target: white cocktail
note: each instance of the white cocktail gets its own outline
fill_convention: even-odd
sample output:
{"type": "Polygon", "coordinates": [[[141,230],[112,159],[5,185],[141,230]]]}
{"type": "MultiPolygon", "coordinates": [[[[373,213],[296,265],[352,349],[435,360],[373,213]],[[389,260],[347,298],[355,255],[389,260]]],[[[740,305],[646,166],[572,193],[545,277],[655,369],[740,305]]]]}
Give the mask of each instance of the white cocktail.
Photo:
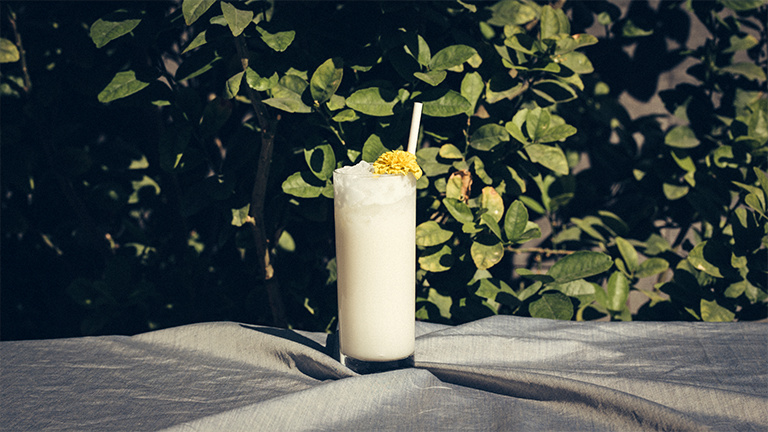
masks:
{"type": "Polygon", "coordinates": [[[338,169],[334,173],[334,213],[335,217],[340,351],[343,356],[368,362],[390,362],[408,358],[414,354],[415,334],[415,274],[416,178],[413,173],[397,174],[373,174],[373,164],[362,162],[357,165],[338,169]]]}

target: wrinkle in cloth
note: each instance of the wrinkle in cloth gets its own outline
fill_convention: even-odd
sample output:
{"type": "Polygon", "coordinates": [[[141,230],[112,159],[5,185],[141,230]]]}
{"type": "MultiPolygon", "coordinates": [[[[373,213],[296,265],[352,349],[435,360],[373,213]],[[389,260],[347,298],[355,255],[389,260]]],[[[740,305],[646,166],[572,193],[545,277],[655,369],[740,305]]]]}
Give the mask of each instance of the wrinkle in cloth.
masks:
{"type": "Polygon", "coordinates": [[[761,323],[652,323],[568,322],[505,316],[496,316],[454,327],[418,322],[414,368],[360,376],[334,359],[333,339],[326,334],[227,322],[199,323],[127,337],[112,336],[0,343],[0,431],[125,431],[159,430],[178,431],[387,431],[477,431],[649,431],[768,431],[768,325],[761,323]]]}

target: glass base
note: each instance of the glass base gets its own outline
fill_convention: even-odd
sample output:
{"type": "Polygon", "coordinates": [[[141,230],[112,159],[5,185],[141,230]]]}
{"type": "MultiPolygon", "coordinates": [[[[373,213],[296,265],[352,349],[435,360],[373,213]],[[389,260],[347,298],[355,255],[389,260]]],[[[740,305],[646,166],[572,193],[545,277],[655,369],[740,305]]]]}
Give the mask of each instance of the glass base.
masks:
{"type": "Polygon", "coordinates": [[[339,353],[339,359],[342,364],[359,374],[366,374],[382,372],[413,367],[414,365],[414,356],[411,355],[403,359],[388,361],[370,361],[360,360],[347,356],[342,353],[339,353]]]}

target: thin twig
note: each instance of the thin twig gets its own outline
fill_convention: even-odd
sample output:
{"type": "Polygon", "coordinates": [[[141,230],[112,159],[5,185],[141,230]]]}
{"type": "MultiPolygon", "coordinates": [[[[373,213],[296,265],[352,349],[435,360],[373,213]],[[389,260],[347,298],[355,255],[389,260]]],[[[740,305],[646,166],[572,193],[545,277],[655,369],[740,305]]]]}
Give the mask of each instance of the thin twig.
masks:
{"type": "Polygon", "coordinates": [[[535,247],[523,248],[517,248],[507,247],[506,250],[515,253],[534,253],[543,254],[547,256],[556,255],[569,255],[574,253],[576,251],[562,250],[552,249],[535,247]]]}
{"type": "MultiPolygon", "coordinates": [[[[268,296],[274,324],[278,326],[284,326],[287,322],[285,318],[285,309],[275,277],[268,245],[264,216],[267,184],[274,145],[275,131],[278,118],[273,118],[257,94],[247,83],[245,89],[255,113],[261,132],[261,145],[251,197],[249,214],[253,219],[250,225],[255,242],[256,253],[259,264],[259,274],[265,283],[268,296]]],[[[249,54],[243,36],[237,36],[234,41],[241,62],[242,70],[247,71],[249,64],[249,54]]]]}
{"type": "Polygon", "coordinates": [[[17,48],[19,52],[19,58],[23,76],[24,85],[23,89],[27,94],[31,89],[32,84],[27,65],[26,58],[26,53],[23,47],[21,35],[18,30],[16,20],[16,14],[9,6],[9,14],[8,18],[13,31],[17,48]]]}

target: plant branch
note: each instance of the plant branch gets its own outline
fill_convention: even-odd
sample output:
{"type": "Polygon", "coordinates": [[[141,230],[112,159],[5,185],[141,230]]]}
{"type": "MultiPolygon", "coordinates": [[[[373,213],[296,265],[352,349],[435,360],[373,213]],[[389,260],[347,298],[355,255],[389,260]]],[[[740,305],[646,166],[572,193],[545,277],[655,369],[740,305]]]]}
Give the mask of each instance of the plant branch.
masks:
{"type": "MultiPolygon", "coordinates": [[[[284,306],[275,277],[269,249],[264,218],[264,211],[268,178],[274,145],[275,131],[279,118],[273,118],[268,111],[258,95],[247,83],[245,89],[255,113],[261,132],[261,145],[251,197],[249,214],[253,219],[253,223],[249,224],[252,228],[257,258],[259,265],[258,269],[260,278],[265,282],[274,324],[283,327],[286,323],[284,306]]],[[[234,41],[241,62],[242,70],[247,71],[249,64],[249,54],[243,36],[237,36],[234,41]]]]}
{"type": "Polygon", "coordinates": [[[18,30],[16,20],[16,14],[9,8],[9,14],[8,18],[15,37],[15,41],[19,54],[20,58],[19,58],[23,76],[24,85],[23,89],[27,94],[31,89],[32,84],[26,61],[26,53],[23,47],[21,35],[18,30]]]}
{"type": "Polygon", "coordinates": [[[576,251],[563,250],[543,248],[535,247],[523,248],[519,248],[507,247],[506,250],[515,253],[534,253],[543,254],[547,256],[556,255],[569,255],[574,253],[576,251]]]}

